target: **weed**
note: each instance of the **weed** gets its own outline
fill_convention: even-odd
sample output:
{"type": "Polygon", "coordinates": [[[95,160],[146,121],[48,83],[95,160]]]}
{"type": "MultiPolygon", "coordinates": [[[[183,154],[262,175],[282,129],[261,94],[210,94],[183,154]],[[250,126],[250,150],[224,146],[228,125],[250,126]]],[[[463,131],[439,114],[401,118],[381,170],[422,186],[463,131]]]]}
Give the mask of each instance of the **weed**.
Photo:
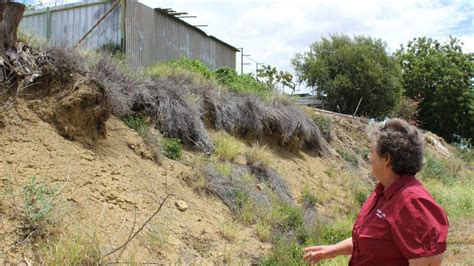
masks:
{"type": "Polygon", "coordinates": [[[236,238],[239,231],[238,225],[236,223],[232,222],[221,223],[219,230],[220,229],[219,231],[222,237],[228,241],[232,241],[236,238]]]}
{"type": "Polygon", "coordinates": [[[158,252],[156,253],[162,252],[168,242],[169,232],[170,234],[168,227],[166,223],[149,223],[145,228],[143,237],[143,241],[146,247],[151,251],[158,252]]]}
{"type": "Polygon", "coordinates": [[[256,225],[256,233],[259,239],[263,242],[267,242],[271,240],[272,234],[272,227],[268,220],[268,219],[263,218],[259,220],[258,221],[256,225]]]}
{"type": "Polygon", "coordinates": [[[233,161],[237,156],[241,154],[243,149],[242,146],[236,139],[229,135],[225,133],[220,133],[220,135],[219,133],[214,141],[215,147],[215,148],[214,152],[215,156],[222,160],[224,160],[233,161]]]}
{"type": "Polygon", "coordinates": [[[354,152],[343,149],[337,149],[337,151],[345,161],[356,167],[358,166],[358,160],[357,156],[354,152]]]}
{"type": "Polygon", "coordinates": [[[218,163],[215,165],[215,169],[217,172],[219,174],[223,176],[227,176],[227,177],[231,176],[233,172],[231,163],[225,162],[221,162],[223,163],[218,163]]]}
{"type": "Polygon", "coordinates": [[[256,207],[252,199],[248,193],[240,190],[234,190],[234,200],[236,204],[237,208],[237,214],[238,220],[242,222],[243,224],[248,225],[253,224],[257,218],[256,207]]]}
{"type": "Polygon", "coordinates": [[[23,214],[27,227],[32,230],[39,230],[41,231],[46,229],[45,227],[53,223],[54,218],[52,213],[55,206],[53,201],[56,191],[57,190],[48,186],[46,182],[42,181],[37,181],[35,177],[31,177],[28,181],[23,187],[24,206],[23,210],[23,214]]]}
{"type": "Polygon", "coordinates": [[[304,188],[301,195],[301,203],[305,206],[311,207],[312,206],[314,207],[318,201],[318,200],[314,194],[307,188],[304,188]]]}
{"type": "Polygon", "coordinates": [[[130,128],[136,131],[140,136],[144,136],[148,133],[149,129],[149,125],[143,117],[139,115],[129,115],[122,117],[122,121],[130,128]]]}
{"type": "Polygon", "coordinates": [[[175,138],[166,138],[162,140],[163,151],[164,155],[170,159],[175,160],[179,160],[182,156],[182,145],[180,140],[175,138]]]}
{"type": "Polygon", "coordinates": [[[325,174],[329,177],[333,179],[336,178],[336,174],[337,166],[335,164],[331,164],[331,166],[325,170],[324,171],[325,174]]]}

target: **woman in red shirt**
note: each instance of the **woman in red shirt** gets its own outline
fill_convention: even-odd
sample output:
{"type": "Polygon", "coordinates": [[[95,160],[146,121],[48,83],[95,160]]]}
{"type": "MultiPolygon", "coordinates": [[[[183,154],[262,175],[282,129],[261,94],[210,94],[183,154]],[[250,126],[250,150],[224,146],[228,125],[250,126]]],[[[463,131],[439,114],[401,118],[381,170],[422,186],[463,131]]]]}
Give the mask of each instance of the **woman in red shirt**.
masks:
{"type": "Polygon", "coordinates": [[[331,258],[341,255],[351,255],[350,265],[441,265],[446,246],[446,241],[448,230],[448,220],[442,207],[436,203],[430,194],[414,176],[421,170],[423,161],[423,137],[416,127],[409,125],[406,121],[398,119],[391,119],[372,128],[368,134],[371,141],[371,152],[369,156],[373,176],[379,181],[378,185],[363,205],[353,227],[352,237],[333,245],[306,247],[304,257],[305,261],[312,264],[324,259],[331,258]]]}

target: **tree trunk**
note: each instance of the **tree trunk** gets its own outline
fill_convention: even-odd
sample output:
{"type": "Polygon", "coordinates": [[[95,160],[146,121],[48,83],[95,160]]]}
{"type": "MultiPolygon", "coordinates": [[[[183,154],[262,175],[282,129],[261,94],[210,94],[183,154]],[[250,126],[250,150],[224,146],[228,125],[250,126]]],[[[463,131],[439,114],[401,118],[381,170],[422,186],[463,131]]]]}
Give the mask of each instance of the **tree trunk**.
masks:
{"type": "Polygon", "coordinates": [[[25,9],[25,5],[18,3],[10,2],[7,0],[0,0],[0,55],[4,55],[7,50],[16,48],[17,38],[17,33],[20,22],[23,16],[23,13],[25,9]]]}

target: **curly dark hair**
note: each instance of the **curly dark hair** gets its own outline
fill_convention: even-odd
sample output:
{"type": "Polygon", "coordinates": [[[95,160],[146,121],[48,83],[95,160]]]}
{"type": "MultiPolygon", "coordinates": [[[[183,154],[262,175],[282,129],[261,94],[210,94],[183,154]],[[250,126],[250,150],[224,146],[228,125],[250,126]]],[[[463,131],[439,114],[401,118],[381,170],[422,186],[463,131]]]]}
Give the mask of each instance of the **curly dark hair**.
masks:
{"type": "Polygon", "coordinates": [[[392,169],[397,175],[414,175],[423,169],[423,134],[414,126],[412,126],[402,119],[391,119],[381,123],[376,124],[369,132],[369,137],[373,145],[375,145],[375,149],[379,156],[384,156],[389,155],[391,159],[392,169]]]}

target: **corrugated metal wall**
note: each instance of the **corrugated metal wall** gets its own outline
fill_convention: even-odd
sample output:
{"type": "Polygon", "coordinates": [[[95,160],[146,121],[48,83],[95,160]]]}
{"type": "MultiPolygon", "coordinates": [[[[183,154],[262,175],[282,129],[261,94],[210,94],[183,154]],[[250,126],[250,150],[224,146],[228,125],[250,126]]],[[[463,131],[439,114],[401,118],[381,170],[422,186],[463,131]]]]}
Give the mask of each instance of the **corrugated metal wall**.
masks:
{"type": "Polygon", "coordinates": [[[159,12],[142,4],[135,0],[128,0],[126,8],[126,44],[127,58],[129,58],[129,64],[133,66],[145,66],[156,63],[179,58],[183,56],[193,59],[199,59],[211,69],[215,69],[225,66],[235,69],[236,55],[235,49],[214,38],[209,36],[200,30],[167,14],[159,12]]]}
{"type": "MultiPolygon", "coordinates": [[[[68,5],[33,11],[26,11],[20,25],[21,30],[28,33],[33,33],[42,38],[48,39],[56,43],[66,43],[74,46],[92,27],[114,4],[109,1],[85,1],[81,3],[68,5]]],[[[91,34],[82,45],[83,48],[93,49],[109,43],[120,44],[121,37],[120,30],[120,17],[121,11],[119,5],[114,10],[91,34]]]]}

